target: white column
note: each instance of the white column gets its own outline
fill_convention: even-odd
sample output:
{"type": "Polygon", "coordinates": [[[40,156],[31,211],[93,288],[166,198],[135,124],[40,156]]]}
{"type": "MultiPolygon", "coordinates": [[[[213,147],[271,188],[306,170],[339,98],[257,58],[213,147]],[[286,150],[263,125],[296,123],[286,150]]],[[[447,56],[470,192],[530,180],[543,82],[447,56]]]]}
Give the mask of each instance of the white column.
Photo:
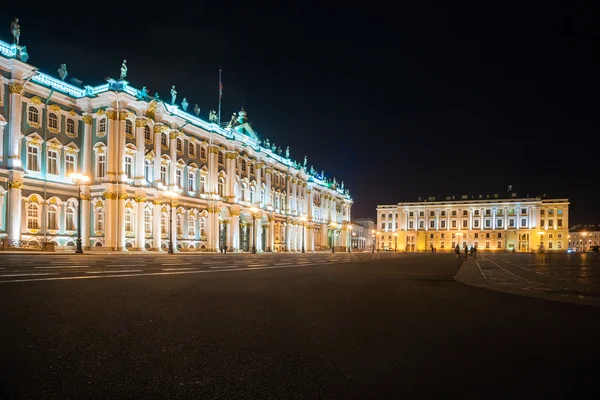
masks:
{"type": "MultiPolygon", "coordinates": [[[[154,135],[154,150],[155,154],[154,165],[154,182],[156,183],[160,182],[161,176],[162,154],[162,150],[161,141],[163,129],[167,129],[161,124],[155,124],[153,129],[154,135]]],[[[160,249],[160,242],[157,248],[160,249]]]]}
{"type": "Polygon", "coordinates": [[[262,235],[262,217],[258,216],[254,218],[254,229],[256,248],[257,252],[263,251],[262,250],[261,241],[262,235]]]}
{"type": "Polygon", "coordinates": [[[81,202],[81,214],[77,209],[78,213],[77,218],[81,215],[81,231],[82,247],[88,249],[90,245],[91,225],[90,198],[91,199],[89,192],[89,187],[82,187],[81,202]]]}
{"type": "Polygon", "coordinates": [[[275,220],[273,216],[269,217],[269,224],[267,240],[267,251],[268,251],[272,252],[274,248],[274,240],[275,224],[275,220]]]}
{"type": "Polygon", "coordinates": [[[268,208],[273,206],[271,194],[271,182],[273,169],[270,167],[266,167],[265,170],[265,204],[268,208]]]}
{"type": "Polygon", "coordinates": [[[125,242],[126,236],[124,216],[125,214],[125,199],[127,199],[127,192],[123,192],[118,194],[118,205],[119,209],[118,214],[118,224],[119,236],[117,246],[117,250],[125,250],[125,242]]]}
{"type": "MultiPolygon", "coordinates": [[[[260,162],[259,162],[255,164],[256,192],[257,190],[257,192],[255,196],[255,204],[260,208],[264,206],[261,202],[260,196],[262,188],[262,168],[264,167],[264,163],[260,162]]],[[[265,198],[267,195],[266,190],[265,192],[265,198]]]]}
{"type": "Polygon", "coordinates": [[[239,211],[235,212],[231,212],[230,226],[230,231],[232,247],[232,250],[239,250],[240,248],[239,237],[240,232],[239,231],[240,224],[239,217],[239,211]]]}
{"type": "Polygon", "coordinates": [[[177,131],[170,131],[170,155],[171,161],[169,167],[168,185],[169,189],[174,190],[177,188],[176,183],[177,153],[176,143],[177,141],[177,131]]]}
{"type": "Polygon", "coordinates": [[[213,194],[218,193],[218,162],[217,156],[219,152],[219,148],[217,146],[213,146],[209,148],[209,152],[208,157],[209,157],[208,170],[208,193],[213,194]]]}
{"type": "Polygon", "coordinates": [[[7,126],[7,121],[0,121],[0,162],[3,161],[4,157],[4,131],[6,124],[7,126]]]}
{"type": "Polygon", "coordinates": [[[22,180],[14,180],[8,183],[8,196],[9,206],[7,222],[8,224],[8,240],[20,240],[21,238],[22,198],[21,190],[23,186],[22,180]]]}
{"type": "Polygon", "coordinates": [[[83,148],[81,153],[81,160],[78,160],[78,165],[80,165],[84,175],[88,176],[92,182],[92,160],[93,156],[92,149],[92,120],[93,120],[92,116],[88,114],[83,116],[84,125],[83,136],[83,148]]]}
{"type": "Polygon", "coordinates": [[[145,145],[145,136],[144,132],[147,121],[145,118],[137,118],[136,121],[136,130],[135,132],[137,152],[136,157],[135,180],[135,184],[139,186],[143,185],[145,180],[144,173],[144,167],[145,145]]]}
{"type": "Polygon", "coordinates": [[[286,176],[286,214],[290,215],[291,209],[291,180],[292,180],[291,176],[287,175],[286,176]]]}
{"type": "Polygon", "coordinates": [[[225,233],[225,243],[228,249],[228,251],[233,249],[233,239],[231,233],[231,219],[222,221],[224,225],[225,233]]]}
{"type": "Polygon", "coordinates": [[[161,229],[161,219],[162,205],[160,199],[154,199],[153,202],[154,207],[153,208],[153,231],[152,235],[153,239],[153,243],[152,250],[157,251],[161,249],[162,236],[161,229]]]}
{"type": "Polygon", "coordinates": [[[290,251],[291,249],[291,221],[287,221],[285,225],[285,249],[286,251],[290,251]]]}
{"type": "Polygon", "coordinates": [[[178,217],[177,210],[177,206],[172,201],[170,204],[169,211],[169,215],[171,219],[170,223],[171,225],[171,231],[169,231],[173,234],[168,239],[172,241],[173,250],[176,251],[177,247],[177,243],[178,239],[177,234],[177,221],[178,217]]]}
{"type": "Polygon", "coordinates": [[[226,189],[226,194],[230,203],[235,203],[236,201],[235,193],[236,171],[236,165],[238,153],[234,152],[229,152],[226,156],[226,164],[227,180],[226,185],[227,191],[226,189]]]}
{"type": "Polygon", "coordinates": [[[144,210],[146,199],[141,196],[136,196],[135,200],[136,202],[136,216],[137,220],[136,233],[136,248],[141,251],[145,250],[145,240],[144,219],[145,221],[144,214],[144,210]]]}
{"type": "MultiPolygon", "coordinates": [[[[10,111],[9,118],[9,129],[7,141],[8,149],[7,148],[8,165],[9,169],[22,169],[20,153],[21,145],[21,112],[22,107],[21,102],[21,97],[23,93],[23,86],[17,83],[9,84],[9,93],[10,91],[9,102],[10,111]]],[[[42,119],[44,114],[40,114],[40,122],[42,119]]]]}

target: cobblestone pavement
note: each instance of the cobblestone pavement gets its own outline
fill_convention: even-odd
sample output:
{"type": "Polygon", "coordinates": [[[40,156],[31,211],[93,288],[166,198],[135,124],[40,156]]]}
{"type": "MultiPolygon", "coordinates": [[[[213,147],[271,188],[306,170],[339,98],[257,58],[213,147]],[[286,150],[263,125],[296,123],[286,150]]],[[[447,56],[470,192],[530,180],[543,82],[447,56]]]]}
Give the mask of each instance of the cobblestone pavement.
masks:
{"type": "Polygon", "coordinates": [[[479,256],[475,261],[482,275],[487,281],[503,286],[509,286],[528,290],[552,293],[586,299],[600,299],[600,258],[591,253],[569,254],[565,253],[531,254],[518,254],[505,253],[501,254],[487,254],[479,256]]]}

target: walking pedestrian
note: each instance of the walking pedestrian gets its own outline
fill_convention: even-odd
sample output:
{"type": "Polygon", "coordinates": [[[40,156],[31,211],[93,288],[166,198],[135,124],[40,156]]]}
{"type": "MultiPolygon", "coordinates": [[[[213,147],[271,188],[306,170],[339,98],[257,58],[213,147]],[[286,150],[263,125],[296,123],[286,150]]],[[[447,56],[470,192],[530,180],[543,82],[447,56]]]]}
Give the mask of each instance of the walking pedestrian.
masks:
{"type": "Polygon", "coordinates": [[[477,247],[475,245],[473,248],[473,258],[476,258],[477,247]]]}
{"type": "Polygon", "coordinates": [[[456,259],[459,259],[460,257],[460,248],[458,244],[457,244],[455,248],[456,259]]]}
{"type": "Polygon", "coordinates": [[[469,258],[468,257],[468,248],[466,244],[464,246],[465,259],[469,258]]]}
{"type": "Polygon", "coordinates": [[[223,248],[224,250],[225,255],[227,252],[228,246],[226,245],[225,244],[223,248]]]}

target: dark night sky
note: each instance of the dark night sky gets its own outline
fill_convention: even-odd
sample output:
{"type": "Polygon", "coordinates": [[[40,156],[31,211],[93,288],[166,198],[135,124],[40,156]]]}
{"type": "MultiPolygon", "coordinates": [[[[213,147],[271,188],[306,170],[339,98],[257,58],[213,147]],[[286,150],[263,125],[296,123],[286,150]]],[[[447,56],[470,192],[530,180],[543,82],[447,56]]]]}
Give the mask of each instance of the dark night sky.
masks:
{"type": "Polygon", "coordinates": [[[128,59],[128,81],[168,98],[171,84],[192,105],[199,103],[204,119],[217,104],[218,68],[223,67],[223,120],[243,106],[258,133],[284,148],[289,145],[292,157],[300,162],[307,153],[309,164],[346,183],[354,199],[353,216],[374,216],[376,205],[415,200],[419,197],[494,193],[505,194],[509,183],[518,195],[567,196],[571,201],[571,223],[600,223],[600,208],[592,195],[597,186],[598,64],[593,64],[593,53],[599,49],[599,32],[592,23],[591,3],[575,2],[453,2],[443,1],[340,3],[283,2],[281,6],[252,2],[179,2],[171,0],[159,4],[114,2],[112,8],[103,2],[45,3],[9,2],[2,6],[0,39],[10,41],[9,25],[12,17],[20,17],[22,44],[27,45],[32,64],[55,76],[59,63],[67,63],[69,74],[91,85],[101,84],[106,76],[118,77],[121,60],[128,59]]]}

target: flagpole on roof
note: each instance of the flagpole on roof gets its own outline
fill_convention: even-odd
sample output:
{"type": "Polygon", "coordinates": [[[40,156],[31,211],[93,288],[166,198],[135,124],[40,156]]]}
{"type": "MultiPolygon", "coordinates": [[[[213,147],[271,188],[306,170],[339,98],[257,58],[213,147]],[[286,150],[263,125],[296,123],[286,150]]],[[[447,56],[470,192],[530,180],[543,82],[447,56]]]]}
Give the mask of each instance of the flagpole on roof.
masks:
{"type": "Polygon", "coordinates": [[[221,126],[221,108],[222,90],[222,78],[221,80],[222,74],[222,69],[219,69],[219,92],[218,111],[218,125],[221,126]]]}

